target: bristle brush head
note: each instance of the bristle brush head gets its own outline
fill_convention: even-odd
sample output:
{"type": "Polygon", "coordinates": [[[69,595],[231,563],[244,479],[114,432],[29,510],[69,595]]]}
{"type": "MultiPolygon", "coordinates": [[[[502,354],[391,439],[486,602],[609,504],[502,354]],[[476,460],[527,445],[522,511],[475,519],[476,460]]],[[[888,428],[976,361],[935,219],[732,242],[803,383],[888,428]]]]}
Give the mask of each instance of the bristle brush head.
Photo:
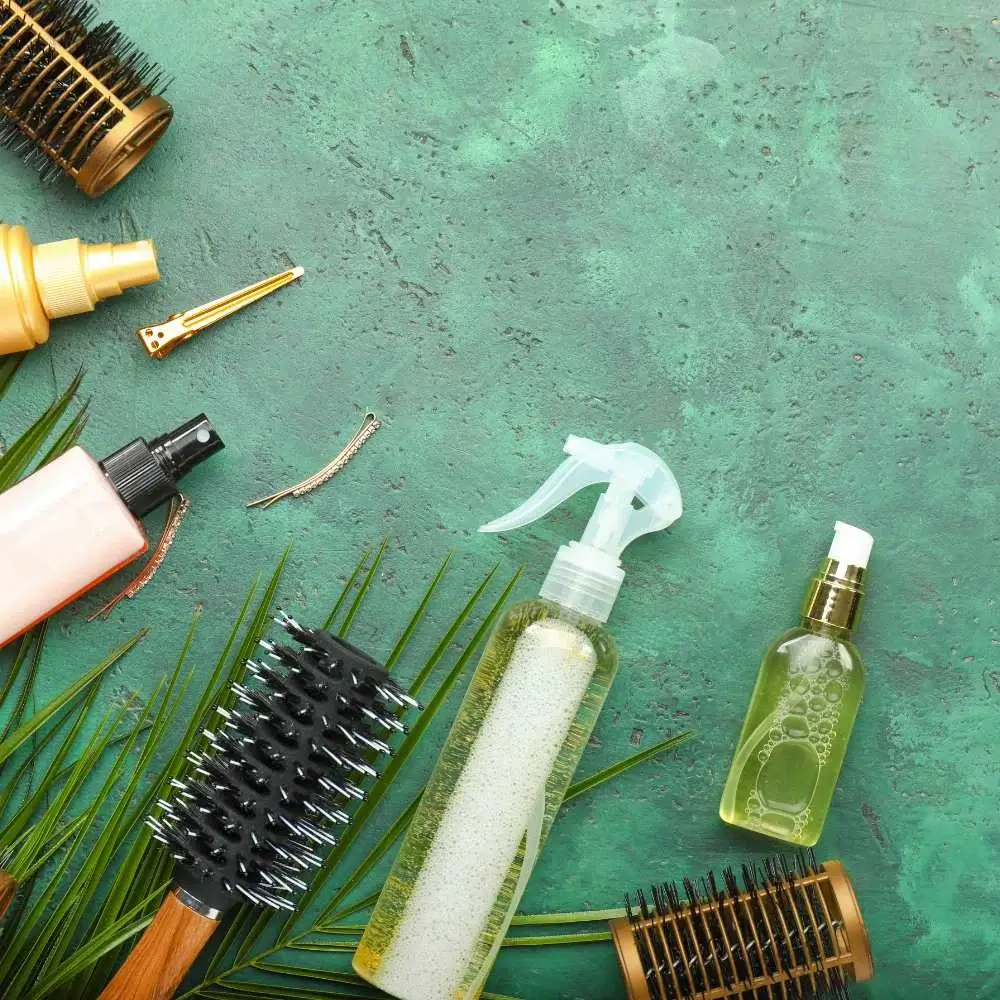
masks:
{"type": "Polygon", "coordinates": [[[110,22],[92,26],[96,15],[92,5],[82,0],[0,0],[0,115],[0,141],[39,169],[46,180],[66,172],[87,195],[99,196],[127,175],[145,157],[171,123],[172,107],[159,96],[165,82],[159,69],[110,22]]]}
{"type": "Polygon", "coordinates": [[[611,929],[630,1000],[814,1000],[847,1000],[849,982],[871,979],[874,971],[867,935],[851,882],[839,861],[818,865],[812,852],[800,852],[795,858],[769,858],[760,866],[749,862],[742,867],[742,885],[731,868],[723,872],[724,889],[711,873],[699,886],[686,878],[683,898],[673,882],[653,888],[654,911],[648,907],[642,891],[626,899],[626,917],[612,922],[611,929]]]}
{"type": "Polygon", "coordinates": [[[303,629],[289,620],[282,622],[297,644],[282,645],[262,640],[263,659],[247,663],[248,680],[234,685],[235,705],[217,709],[218,722],[205,732],[206,749],[190,756],[190,774],[175,782],[170,798],[159,803],[160,812],[148,821],[156,838],[170,849],[178,864],[176,878],[181,887],[205,905],[221,911],[242,900],[279,909],[294,909],[294,897],[306,888],[310,872],[322,863],[322,853],[336,843],[336,827],[349,821],[349,806],[365,796],[360,782],[378,775],[370,760],[391,750],[382,735],[401,727],[394,710],[416,703],[374,660],[326,632],[303,629]]]}

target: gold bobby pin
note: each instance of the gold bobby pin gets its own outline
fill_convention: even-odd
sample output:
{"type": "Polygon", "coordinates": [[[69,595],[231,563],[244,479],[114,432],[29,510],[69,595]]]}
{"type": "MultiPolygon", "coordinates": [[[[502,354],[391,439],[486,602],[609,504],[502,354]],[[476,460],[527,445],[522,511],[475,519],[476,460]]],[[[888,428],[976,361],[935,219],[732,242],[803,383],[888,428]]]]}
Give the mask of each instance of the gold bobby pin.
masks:
{"type": "Polygon", "coordinates": [[[139,329],[137,334],[150,356],[160,359],[164,358],[178,346],[201,331],[303,276],[305,268],[295,267],[236,292],[199,307],[180,313],[172,314],[165,323],[139,329]]]}
{"type": "Polygon", "coordinates": [[[153,578],[163,563],[175,540],[179,528],[190,507],[190,501],[182,495],[177,495],[171,498],[162,534],[145,565],[130,583],[106,604],[88,618],[91,623],[99,617],[107,619],[115,608],[122,600],[134,598],[153,578]]]}
{"type": "Polygon", "coordinates": [[[360,428],[344,449],[327,465],[317,473],[296,485],[279,491],[271,495],[254,501],[248,504],[248,508],[260,507],[264,509],[289,496],[299,497],[311,492],[328,481],[345,467],[356,456],[363,446],[381,428],[381,423],[374,413],[367,412],[360,428]]]}

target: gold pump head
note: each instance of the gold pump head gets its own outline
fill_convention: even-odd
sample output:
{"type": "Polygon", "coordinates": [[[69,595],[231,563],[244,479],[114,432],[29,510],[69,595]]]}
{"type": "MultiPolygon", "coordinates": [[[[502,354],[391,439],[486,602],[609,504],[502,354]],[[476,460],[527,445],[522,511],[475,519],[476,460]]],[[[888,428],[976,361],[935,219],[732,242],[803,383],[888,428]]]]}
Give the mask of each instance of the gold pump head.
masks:
{"type": "Polygon", "coordinates": [[[26,351],[47,341],[50,333],[50,320],[93,311],[99,301],[121,294],[125,289],[155,282],[159,279],[155,246],[148,240],[125,244],[84,244],[78,238],[34,246],[25,227],[0,224],[0,355],[26,351]]]}

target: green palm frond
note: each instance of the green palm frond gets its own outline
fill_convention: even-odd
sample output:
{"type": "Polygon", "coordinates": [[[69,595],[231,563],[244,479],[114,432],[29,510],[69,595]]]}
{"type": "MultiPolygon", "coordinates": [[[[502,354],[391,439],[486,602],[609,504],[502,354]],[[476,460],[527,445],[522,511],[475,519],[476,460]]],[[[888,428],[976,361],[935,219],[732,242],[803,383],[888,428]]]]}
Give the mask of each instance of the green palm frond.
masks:
{"type": "Polygon", "coordinates": [[[8,355],[0,358],[0,400],[5,395],[13,379],[26,355],[22,353],[20,354],[8,355]]]}
{"type": "Polygon", "coordinates": [[[76,397],[83,378],[81,370],[64,392],[59,395],[46,410],[7,450],[0,458],[0,491],[6,490],[35,466],[51,460],[74,445],[86,422],[86,403],[82,406],[47,453],[43,450],[65,416],[76,397]]]}
{"type": "MultiPolygon", "coordinates": [[[[231,688],[268,625],[286,565],[283,557],[268,578],[253,583],[208,671],[189,664],[197,614],[168,675],[147,700],[135,699],[104,710],[98,682],[142,637],[136,635],[41,708],[35,706],[35,679],[44,669],[44,630],[22,638],[0,661],[0,858],[23,884],[16,903],[0,927],[0,996],[33,1000],[95,1000],[135,940],[152,919],[172,878],[172,862],[143,822],[172,780],[180,775],[216,706],[231,704],[231,688]]],[[[426,704],[294,912],[286,916],[239,906],[229,915],[179,996],[179,1000],[307,1000],[382,996],[354,975],[349,964],[378,893],[381,867],[410,824],[420,798],[419,789],[401,797],[396,779],[410,770],[429,729],[440,721],[470,672],[480,648],[518,583],[518,572],[503,580],[498,566],[472,587],[458,607],[441,616],[442,584],[453,566],[450,554],[443,559],[384,660],[426,704]],[[412,652],[418,635],[431,653],[418,658],[412,652]],[[440,616],[445,623],[426,634],[440,616]]],[[[74,444],[86,423],[86,405],[74,407],[79,377],[0,458],[0,490],[74,444]]],[[[505,945],[519,950],[607,940],[601,924],[620,910],[518,915],[505,945]]],[[[387,540],[362,554],[333,600],[326,626],[345,636],[363,617],[390,549],[387,540]]],[[[595,792],[630,769],[683,744],[688,733],[664,741],[572,785],[566,800],[595,792]]],[[[11,381],[19,359],[0,359],[0,399],[11,381]]],[[[516,1000],[486,992],[483,1000],[516,1000]]]]}

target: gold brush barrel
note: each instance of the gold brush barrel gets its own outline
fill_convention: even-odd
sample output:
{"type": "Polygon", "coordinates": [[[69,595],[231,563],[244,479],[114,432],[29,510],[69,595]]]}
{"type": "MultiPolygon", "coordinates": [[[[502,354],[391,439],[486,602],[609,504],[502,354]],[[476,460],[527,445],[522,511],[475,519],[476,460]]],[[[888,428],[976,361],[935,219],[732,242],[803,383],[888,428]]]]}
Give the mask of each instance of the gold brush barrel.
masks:
{"type": "Polygon", "coordinates": [[[69,0],[0,0],[0,112],[7,118],[0,126],[0,141],[18,151],[48,179],[64,171],[88,196],[102,195],[132,171],[158,141],[172,121],[173,108],[156,93],[162,82],[161,71],[110,23],[91,28],[92,9],[69,0]]]}
{"type": "Polygon", "coordinates": [[[769,859],[762,867],[744,865],[742,890],[731,868],[724,873],[724,888],[710,874],[699,889],[689,880],[684,881],[684,899],[672,883],[652,889],[652,906],[641,891],[627,900],[629,916],[611,922],[611,930],[630,1000],[722,1000],[751,997],[755,1000],[785,1000],[792,996],[843,997],[848,983],[868,980],[875,974],[868,936],[851,882],[841,862],[831,860],[819,866],[812,854],[802,854],[791,864],[782,858],[769,859]]]}

